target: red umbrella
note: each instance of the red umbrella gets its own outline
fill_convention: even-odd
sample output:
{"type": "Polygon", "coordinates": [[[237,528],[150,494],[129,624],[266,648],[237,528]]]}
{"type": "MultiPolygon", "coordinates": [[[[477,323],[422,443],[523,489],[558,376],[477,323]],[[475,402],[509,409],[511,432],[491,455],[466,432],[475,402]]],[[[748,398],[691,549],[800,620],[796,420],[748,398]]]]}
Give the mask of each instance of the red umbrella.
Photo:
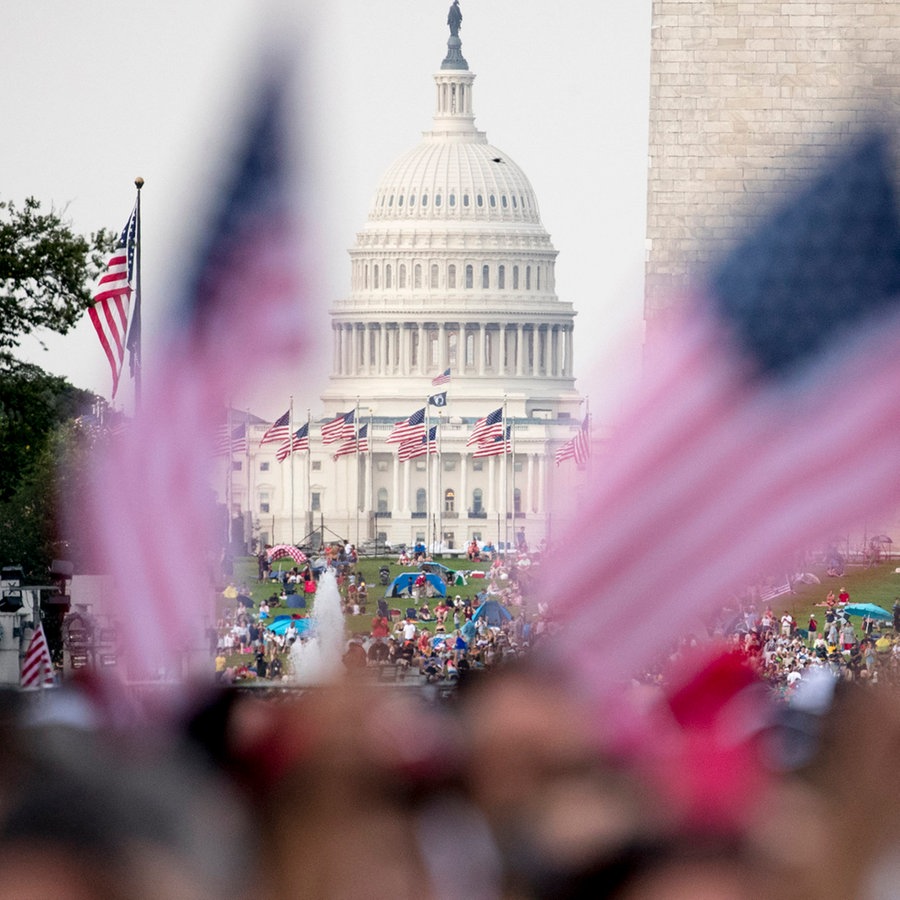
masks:
{"type": "Polygon", "coordinates": [[[280,544],[270,548],[267,552],[267,556],[270,563],[280,558],[289,557],[298,563],[306,563],[307,557],[296,546],[285,544],[280,544]]]}

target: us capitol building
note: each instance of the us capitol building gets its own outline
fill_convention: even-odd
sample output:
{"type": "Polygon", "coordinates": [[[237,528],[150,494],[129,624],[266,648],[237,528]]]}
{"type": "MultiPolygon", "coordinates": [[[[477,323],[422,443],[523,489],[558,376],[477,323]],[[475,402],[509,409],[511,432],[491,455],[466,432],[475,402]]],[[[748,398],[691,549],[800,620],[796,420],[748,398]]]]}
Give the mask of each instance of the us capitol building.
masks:
{"type": "MultiPolygon", "coordinates": [[[[475,127],[473,85],[475,77],[461,51],[459,6],[450,7],[448,50],[436,75],[434,124],[417,145],[394,162],[377,185],[367,219],[352,248],[350,293],[332,305],[333,366],[320,410],[311,414],[309,449],[277,462],[275,444],[259,445],[268,423],[250,422],[246,473],[233,473],[229,507],[264,543],[345,539],[358,545],[374,540],[411,544],[419,539],[460,551],[472,539],[512,542],[523,535],[532,546],[549,537],[565,513],[550,509],[556,487],[582,476],[572,460],[555,465],[554,451],[577,433],[585,413],[573,376],[574,306],[555,295],[555,249],[542,223],[534,190],[520,167],[475,127]],[[385,443],[395,425],[424,407],[437,433],[437,453],[400,461],[397,443],[385,443]],[[349,410],[366,432],[369,452],[333,458],[337,444],[323,445],[320,426],[349,410]],[[502,408],[510,437],[510,454],[472,458],[476,447],[467,443],[475,421],[502,408]],[[449,370],[449,382],[435,386],[432,379],[449,370]],[[445,392],[443,405],[430,405],[427,398],[445,392]]],[[[294,412],[294,429],[306,422],[306,409],[294,412]]]]}

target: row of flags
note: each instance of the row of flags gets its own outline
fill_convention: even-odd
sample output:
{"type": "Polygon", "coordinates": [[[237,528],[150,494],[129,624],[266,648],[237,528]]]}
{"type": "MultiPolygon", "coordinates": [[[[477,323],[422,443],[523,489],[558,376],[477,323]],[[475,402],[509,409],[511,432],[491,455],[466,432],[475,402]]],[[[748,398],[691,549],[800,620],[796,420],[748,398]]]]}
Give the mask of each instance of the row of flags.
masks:
{"type": "MultiPolygon", "coordinates": [[[[398,457],[401,462],[437,452],[438,425],[426,426],[427,407],[423,406],[403,420],[396,422],[385,443],[398,445],[398,457]]],[[[503,406],[476,420],[466,445],[475,447],[472,458],[484,458],[512,453],[512,424],[505,423],[503,406]]],[[[369,451],[368,423],[357,426],[356,409],[338,415],[321,426],[322,442],[327,445],[337,444],[333,458],[369,451]]],[[[310,422],[306,422],[292,434],[290,409],[265,430],[258,446],[278,443],[276,458],[280,463],[293,453],[310,450],[310,422]]],[[[556,465],[571,458],[581,467],[590,459],[590,433],[589,416],[585,416],[578,433],[558,448],[555,454],[556,465]]],[[[217,455],[249,452],[246,424],[241,424],[233,428],[222,426],[215,450],[217,455]]]]}

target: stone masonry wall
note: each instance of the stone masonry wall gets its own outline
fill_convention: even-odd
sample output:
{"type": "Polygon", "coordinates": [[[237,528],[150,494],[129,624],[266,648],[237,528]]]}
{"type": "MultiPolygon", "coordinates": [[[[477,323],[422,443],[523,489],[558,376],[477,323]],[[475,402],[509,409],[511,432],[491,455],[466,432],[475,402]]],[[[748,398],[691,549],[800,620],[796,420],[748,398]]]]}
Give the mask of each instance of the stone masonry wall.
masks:
{"type": "Polygon", "coordinates": [[[809,173],[842,141],[874,120],[900,119],[900,2],[839,0],[831,2],[786,2],[703,0],[653,0],[645,315],[649,326],[685,290],[692,273],[700,274],[708,259],[716,256],[787,188],[784,177],[809,173]]]}

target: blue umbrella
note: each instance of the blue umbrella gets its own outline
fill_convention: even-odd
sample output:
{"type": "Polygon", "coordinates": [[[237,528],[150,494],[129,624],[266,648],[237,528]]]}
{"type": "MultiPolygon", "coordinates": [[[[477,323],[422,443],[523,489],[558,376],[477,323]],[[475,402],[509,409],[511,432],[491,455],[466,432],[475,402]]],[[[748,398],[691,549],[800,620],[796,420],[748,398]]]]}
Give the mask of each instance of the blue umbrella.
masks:
{"type": "Polygon", "coordinates": [[[310,628],[310,619],[306,618],[293,618],[289,616],[278,616],[274,621],[266,626],[269,631],[278,634],[284,634],[289,626],[290,622],[293,621],[297,630],[298,636],[305,634],[310,628]]]}
{"type": "Polygon", "coordinates": [[[845,606],[844,610],[848,615],[867,616],[872,619],[875,619],[887,621],[892,619],[892,613],[875,604],[869,603],[850,603],[845,606]]]}

